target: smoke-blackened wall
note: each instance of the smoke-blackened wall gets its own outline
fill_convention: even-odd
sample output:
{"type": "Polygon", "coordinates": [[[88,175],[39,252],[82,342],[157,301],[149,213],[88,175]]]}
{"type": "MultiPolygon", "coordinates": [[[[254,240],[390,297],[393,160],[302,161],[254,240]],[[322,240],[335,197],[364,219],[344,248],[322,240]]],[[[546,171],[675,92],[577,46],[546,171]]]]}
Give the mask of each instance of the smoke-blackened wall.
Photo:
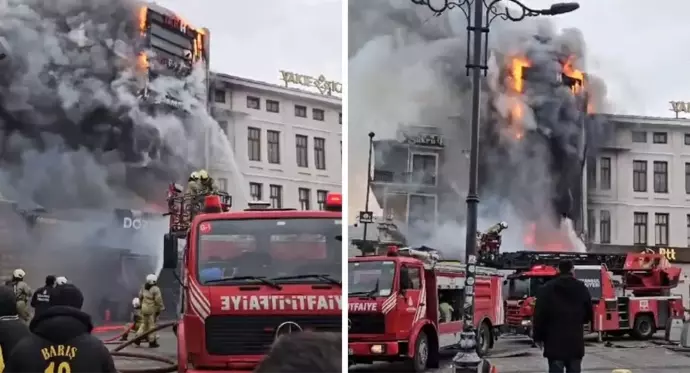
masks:
{"type": "MultiPolygon", "coordinates": [[[[140,3],[128,0],[67,0],[51,1],[29,0],[5,0],[0,11],[0,32],[7,57],[0,61],[0,193],[4,199],[16,201],[20,209],[26,211],[46,211],[59,219],[70,210],[84,210],[84,218],[73,224],[61,224],[53,229],[3,249],[21,250],[31,247],[36,256],[31,260],[55,263],[54,274],[61,275],[75,257],[56,253],[82,253],[87,258],[100,247],[104,236],[122,245],[116,249],[152,256],[155,263],[162,254],[162,237],[166,230],[165,220],[161,217],[150,226],[145,238],[132,243],[130,235],[112,222],[115,208],[146,210],[145,202],[163,202],[168,182],[185,180],[190,168],[203,166],[205,137],[223,140],[214,154],[220,157],[233,157],[226,138],[207,112],[204,69],[199,67],[188,77],[159,76],[148,88],[163,95],[170,93],[181,101],[184,111],[161,105],[152,105],[141,101],[141,65],[137,66],[137,55],[143,48],[137,15],[140,3]],[[40,254],[39,248],[52,248],[47,257],[40,254]]],[[[91,277],[91,285],[112,286],[112,278],[91,277]]],[[[33,279],[42,278],[47,273],[28,273],[33,279]]],[[[33,263],[25,263],[16,264],[27,267],[33,263]]]]}
{"type": "MultiPolygon", "coordinates": [[[[585,44],[578,30],[557,30],[549,20],[527,19],[519,24],[499,21],[493,22],[490,37],[490,75],[482,82],[483,98],[481,105],[481,148],[480,230],[504,219],[511,227],[507,233],[508,249],[523,249],[524,234],[535,230],[563,243],[567,238],[558,218],[563,213],[575,217],[583,195],[581,191],[582,160],[587,142],[583,140],[583,128],[592,129],[586,136],[601,137],[596,118],[586,116],[581,95],[576,95],[561,81],[566,60],[575,70],[585,71],[585,44]],[[517,57],[530,61],[530,70],[522,91],[513,91],[512,60],[517,57]],[[518,138],[515,131],[518,124],[521,132],[518,138]],[[516,105],[522,112],[514,114],[516,105]]],[[[351,0],[350,5],[349,119],[350,127],[350,203],[363,205],[362,175],[366,175],[366,150],[358,148],[367,132],[374,130],[379,138],[393,138],[400,123],[440,126],[446,139],[446,149],[456,152],[455,156],[448,156],[438,171],[447,186],[441,206],[459,206],[454,209],[447,209],[427,231],[437,246],[455,248],[462,242],[464,211],[463,204],[468,183],[466,162],[459,162],[469,148],[470,102],[471,82],[464,72],[467,52],[466,21],[461,10],[449,11],[437,18],[425,7],[406,2],[379,0],[351,0]]],[[[589,80],[598,89],[589,91],[591,105],[598,111],[604,110],[605,90],[601,82],[590,76],[589,80]]],[[[595,148],[589,142],[588,153],[592,155],[595,148]]]]}

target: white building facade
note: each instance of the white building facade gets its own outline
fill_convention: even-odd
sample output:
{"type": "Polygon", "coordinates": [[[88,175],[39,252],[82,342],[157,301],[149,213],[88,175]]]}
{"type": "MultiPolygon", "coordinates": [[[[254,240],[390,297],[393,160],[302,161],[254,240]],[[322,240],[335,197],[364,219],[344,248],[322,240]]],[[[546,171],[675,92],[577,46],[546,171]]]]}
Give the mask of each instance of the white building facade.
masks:
{"type": "MultiPolygon", "coordinates": [[[[221,188],[245,191],[250,199],[270,202],[274,208],[293,208],[314,210],[323,209],[327,192],[341,192],[342,162],[342,107],[340,98],[227,75],[213,73],[210,94],[211,113],[227,137],[235,156],[235,163],[244,180],[231,180],[217,176],[221,188]],[[228,183],[247,183],[239,188],[227,188],[228,183]]],[[[211,171],[223,176],[225,170],[216,170],[210,165],[211,171]]]]}
{"type": "Polygon", "coordinates": [[[615,137],[597,156],[596,164],[589,163],[587,173],[588,197],[587,205],[588,217],[588,233],[593,243],[605,245],[632,245],[657,248],[686,248],[690,246],[690,120],[685,119],[611,115],[608,123],[615,126],[615,137]]]}

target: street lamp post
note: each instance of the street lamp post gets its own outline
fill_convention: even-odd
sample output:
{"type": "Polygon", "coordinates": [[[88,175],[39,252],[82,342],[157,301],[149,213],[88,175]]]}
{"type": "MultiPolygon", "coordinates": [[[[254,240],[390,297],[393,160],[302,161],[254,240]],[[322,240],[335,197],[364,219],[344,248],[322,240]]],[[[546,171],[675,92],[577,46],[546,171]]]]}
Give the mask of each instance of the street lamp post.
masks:
{"type": "Polygon", "coordinates": [[[373,148],[375,133],[370,131],[368,135],[369,139],[368,161],[367,172],[367,177],[365,201],[365,211],[360,213],[360,223],[364,224],[363,233],[363,237],[364,245],[366,245],[367,236],[368,230],[368,226],[373,220],[373,216],[369,209],[369,203],[371,190],[372,176],[372,169],[373,148]]]}
{"type": "Polygon", "coordinates": [[[481,79],[482,71],[486,77],[488,67],[488,36],[490,23],[497,17],[506,20],[519,21],[525,18],[543,15],[557,15],[571,12],[579,8],[579,3],[557,3],[546,9],[531,9],[518,0],[505,0],[517,6],[517,9],[501,8],[497,6],[502,0],[443,0],[410,0],[413,4],[426,6],[437,16],[448,10],[458,8],[463,11],[467,21],[468,45],[472,36],[472,53],[466,55],[466,74],[472,73],[472,104],[469,183],[466,201],[467,205],[466,240],[466,268],[463,307],[463,331],[460,336],[459,347],[460,351],[453,359],[456,373],[475,372],[483,361],[477,353],[477,335],[474,328],[475,274],[477,262],[476,249],[476,238],[479,200],[478,191],[479,124],[480,120],[481,79]]]}

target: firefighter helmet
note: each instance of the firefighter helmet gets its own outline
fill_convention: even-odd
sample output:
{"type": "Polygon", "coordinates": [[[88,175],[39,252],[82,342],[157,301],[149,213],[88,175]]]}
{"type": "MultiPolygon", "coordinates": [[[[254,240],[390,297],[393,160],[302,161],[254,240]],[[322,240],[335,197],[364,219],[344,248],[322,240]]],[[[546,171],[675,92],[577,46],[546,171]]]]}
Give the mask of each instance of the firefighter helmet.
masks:
{"type": "Polygon", "coordinates": [[[157,276],[154,274],[150,274],[146,276],[146,282],[150,284],[152,284],[156,283],[157,279],[157,276]]]}
{"type": "Polygon", "coordinates": [[[18,279],[22,279],[24,278],[26,274],[24,270],[20,269],[15,269],[13,272],[13,277],[18,279]]]}

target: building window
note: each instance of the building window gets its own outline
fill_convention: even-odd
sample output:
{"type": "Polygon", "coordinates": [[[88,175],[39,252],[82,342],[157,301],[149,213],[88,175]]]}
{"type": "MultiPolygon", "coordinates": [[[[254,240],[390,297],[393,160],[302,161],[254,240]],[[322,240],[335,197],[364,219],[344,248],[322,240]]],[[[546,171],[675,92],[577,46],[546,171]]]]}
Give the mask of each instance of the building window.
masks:
{"type": "Polygon", "coordinates": [[[635,143],[646,143],[647,141],[647,133],[643,131],[632,131],[632,142],[635,143]]]}
{"type": "Polygon", "coordinates": [[[647,192],[647,161],[633,160],[633,192],[647,192]]]}
{"type": "Polygon", "coordinates": [[[250,182],[249,186],[250,188],[250,196],[252,201],[261,201],[263,197],[263,185],[260,183],[250,182]]]}
{"type": "Polygon", "coordinates": [[[436,185],[437,165],[437,154],[413,154],[412,159],[411,170],[413,178],[422,178],[419,180],[414,180],[414,182],[420,182],[427,185],[436,185]]]}
{"type": "Polygon", "coordinates": [[[247,96],[247,108],[253,109],[260,110],[261,106],[261,102],[259,98],[257,97],[251,96],[247,96]]]}
{"type": "Polygon", "coordinates": [[[653,135],[653,143],[656,144],[667,144],[667,133],[663,132],[654,132],[653,135]]]}
{"type": "Polygon", "coordinates": [[[320,210],[325,210],[328,191],[324,190],[317,190],[316,194],[317,198],[317,203],[319,211],[320,210]]]}
{"type": "Polygon", "coordinates": [[[605,190],[611,190],[611,158],[607,157],[602,157],[600,160],[600,189],[605,190]]]}
{"type": "Polygon", "coordinates": [[[339,115],[339,124],[343,125],[342,124],[342,112],[340,112],[339,115]]]}
{"type": "Polygon", "coordinates": [[[647,245],[647,223],[648,213],[636,212],[634,214],[634,245],[647,245]]]}
{"type": "Polygon", "coordinates": [[[310,210],[310,189],[306,188],[299,188],[298,190],[298,194],[300,206],[301,210],[310,210]]]}
{"type": "Polygon", "coordinates": [[[690,133],[686,133],[685,135],[684,133],[684,144],[686,145],[690,145],[690,133]]]}
{"type": "Polygon", "coordinates": [[[271,184],[269,187],[271,207],[277,209],[279,209],[283,207],[283,187],[279,185],[275,185],[271,184]]]}
{"type": "Polygon", "coordinates": [[[611,216],[609,210],[600,210],[600,243],[605,244],[611,244],[611,216]]]}
{"type": "Polygon", "coordinates": [[[409,196],[408,211],[408,223],[410,227],[416,227],[421,228],[430,226],[428,224],[434,224],[436,219],[436,197],[432,195],[417,195],[413,194],[409,196]]]}
{"type": "Polygon", "coordinates": [[[296,135],[296,152],[297,166],[299,167],[308,168],[308,137],[304,135],[296,135]]]}
{"type": "Polygon", "coordinates": [[[596,160],[592,160],[594,161],[587,162],[587,188],[590,189],[596,189],[597,183],[597,175],[596,160]]]}
{"type": "Polygon", "coordinates": [[[217,103],[225,103],[226,101],[226,91],[221,89],[215,89],[214,92],[214,101],[217,103]]]}
{"type": "Polygon", "coordinates": [[[325,144],[325,139],[316,137],[313,140],[314,144],[315,168],[319,170],[325,170],[326,168],[325,144]]]}
{"type": "Polygon", "coordinates": [[[261,129],[253,127],[248,127],[248,152],[249,160],[254,161],[261,161],[261,129]]]}
{"type": "Polygon", "coordinates": [[[685,186],[686,194],[690,194],[690,163],[685,163],[685,186]]]}
{"type": "Polygon", "coordinates": [[[299,105],[295,105],[294,108],[296,118],[297,117],[306,118],[307,116],[307,110],[306,106],[299,105]]]}
{"type": "Polygon", "coordinates": [[[594,210],[589,209],[587,210],[588,228],[588,233],[587,231],[589,242],[593,242],[595,241],[596,233],[596,219],[594,210]]]}
{"type": "Polygon", "coordinates": [[[219,190],[225,192],[227,192],[228,180],[225,178],[218,178],[217,181],[219,190]]]}
{"type": "Polygon", "coordinates": [[[280,131],[269,130],[267,131],[268,155],[268,162],[272,164],[280,164],[280,131]]]}
{"type": "Polygon", "coordinates": [[[323,109],[313,108],[312,111],[312,115],[314,120],[320,121],[324,121],[325,119],[325,112],[323,109]]]}
{"type": "Polygon", "coordinates": [[[654,183],[654,193],[668,193],[668,163],[665,161],[653,161],[654,183]]]}
{"type": "Polygon", "coordinates": [[[280,109],[280,104],[278,101],[272,100],[266,100],[266,111],[269,112],[275,113],[279,113],[280,109]]]}
{"type": "Polygon", "coordinates": [[[655,213],[655,245],[660,246],[664,246],[668,245],[669,239],[669,214],[661,213],[655,213]]]}

